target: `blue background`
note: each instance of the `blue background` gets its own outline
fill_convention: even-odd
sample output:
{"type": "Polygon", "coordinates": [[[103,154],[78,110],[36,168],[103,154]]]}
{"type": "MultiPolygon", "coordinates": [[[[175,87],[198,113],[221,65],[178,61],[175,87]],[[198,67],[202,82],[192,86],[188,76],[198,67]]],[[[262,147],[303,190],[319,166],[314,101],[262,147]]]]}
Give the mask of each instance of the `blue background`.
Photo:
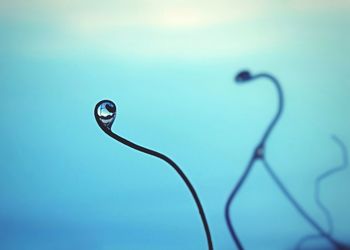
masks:
{"type": "MultiPolygon", "coordinates": [[[[326,227],[326,219],[313,201],[314,180],[322,172],[341,163],[340,149],[330,138],[334,133],[350,146],[349,113],[350,87],[350,45],[349,20],[350,4],[346,1],[239,1],[103,1],[36,1],[27,2],[17,0],[0,3],[0,115],[0,249],[8,250],[75,249],[98,250],[127,249],[207,249],[204,232],[191,195],[174,171],[163,162],[125,147],[104,134],[94,120],[93,109],[96,102],[106,98],[113,100],[119,108],[113,131],[135,142],[166,154],[179,164],[197,189],[209,221],[216,249],[234,249],[226,227],[223,212],[227,196],[242,172],[258,139],[275,112],[277,101],[274,86],[263,80],[244,86],[234,84],[232,78],[240,69],[250,69],[254,72],[269,71],[282,82],[286,100],[285,112],[268,142],[267,159],[295,197],[320,224],[326,227]]],[[[259,163],[233,205],[232,216],[239,235],[247,249],[292,249],[300,237],[313,232],[282,195],[259,163]]],[[[322,198],[333,215],[336,238],[350,242],[349,169],[328,179],[322,187],[322,198]]],[[[312,244],[325,244],[319,240],[312,244]]]]}

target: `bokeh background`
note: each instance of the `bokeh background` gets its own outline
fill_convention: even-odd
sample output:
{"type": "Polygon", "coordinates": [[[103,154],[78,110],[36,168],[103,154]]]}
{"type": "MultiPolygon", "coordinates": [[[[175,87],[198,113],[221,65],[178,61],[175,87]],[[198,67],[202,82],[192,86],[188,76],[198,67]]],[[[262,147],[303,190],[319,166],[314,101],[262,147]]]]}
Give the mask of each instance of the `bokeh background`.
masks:
{"type": "MultiPolygon", "coordinates": [[[[0,5],[0,134],[0,250],[104,250],[127,249],[133,250],[206,249],[205,235],[192,198],[176,173],[165,163],[127,148],[108,137],[98,127],[93,116],[94,104],[107,97],[118,104],[118,114],[113,130],[124,137],[168,155],[180,165],[196,187],[208,217],[216,249],[235,249],[224,222],[224,205],[228,194],[242,172],[258,139],[276,110],[276,91],[267,80],[240,87],[232,82],[233,77],[241,69],[270,72],[280,79],[285,92],[286,104],[285,111],[268,144],[267,151],[268,159],[285,184],[305,208],[322,225],[326,227],[326,219],[313,201],[314,181],[319,174],[341,163],[341,150],[329,137],[334,133],[350,147],[350,69],[350,4],[348,0],[270,0],[154,1],[132,0],[127,1],[35,0],[1,0],[0,5]]],[[[292,249],[300,237],[313,232],[282,195],[261,166],[257,165],[231,210],[238,233],[247,249],[292,249]]],[[[336,238],[350,242],[350,168],[324,181],[321,196],[333,215],[336,238]]],[[[329,247],[324,241],[310,242],[313,247],[329,247]]]]}

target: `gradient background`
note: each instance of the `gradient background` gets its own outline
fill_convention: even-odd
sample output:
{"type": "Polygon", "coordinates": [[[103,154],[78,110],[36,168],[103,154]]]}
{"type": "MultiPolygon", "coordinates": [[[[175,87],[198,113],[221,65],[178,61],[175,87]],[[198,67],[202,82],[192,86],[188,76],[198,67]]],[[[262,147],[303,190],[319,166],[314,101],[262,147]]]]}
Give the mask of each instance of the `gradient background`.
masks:
{"type": "MultiPolygon", "coordinates": [[[[290,190],[302,204],[325,227],[325,219],[313,200],[313,181],[319,174],[341,162],[340,150],[329,136],[334,133],[350,146],[349,114],[350,94],[350,4],[348,0],[298,0],[282,1],[272,0],[152,1],[132,0],[126,1],[8,0],[0,2],[0,107],[2,116],[0,126],[0,250],[85,250],[143,249],[157,250],[172,249],[206,249],[206,241],[200,220],[190,194],[174,171],[163,162],[130,149],[108,138],[98,127],[93,116],[94,105],[101,99],[109,98],[118,104],[118,114],[113,129],[124,137],[167,154],[180,165],[196,187],[208,217],[216,249],[235,249],[225,224],[223,211],[227,196],[243,170],[257,141],[276,110],[276,92],[270,83],[263,80],[247,86],[236,86],[231,79],[241,69],[250,69],[254,72],[269,71],[280,79],[285,92],[286,104],[285,111],[268,144],[266,157],[290,190]]],[[[313,232],[281,194],[259,164],[243,188],[232,210],[235,225],[246,249],[292,249],[300,237],[313,232]]],[[[322,197],[334,216],[336,238],[350,242],[350,169],[323,182],[322,197]]]]}

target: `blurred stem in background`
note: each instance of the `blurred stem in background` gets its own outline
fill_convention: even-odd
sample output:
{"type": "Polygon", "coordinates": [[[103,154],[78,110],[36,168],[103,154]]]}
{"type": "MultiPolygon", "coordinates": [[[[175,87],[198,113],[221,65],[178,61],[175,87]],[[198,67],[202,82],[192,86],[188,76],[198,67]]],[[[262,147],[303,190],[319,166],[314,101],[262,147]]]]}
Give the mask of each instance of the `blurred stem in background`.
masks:
{"type": "MultiPolygon", "coordinates": [[[[320,175],[315,181],[315,185],[314,198],[316,203],[320,209],[324,214],[326,218],[328,226],[328,233],[329,235],[333,235],[334,228],[333,221],[330,211],[326,207],[321,200],[320,194],[321,182],[325,180],[327,178],[341,171],[345,170],[348,166],[348,154],[346,146],[337,136],[333,135],[332,138],[334,142],[338,145],[341,151],[342,155],[342,162],[340,165],[328,170],[320,175]]],[[[317,235],[309,235],[302,238],[298,243],[296,247],[297,250],[300,250],[305,243],[311,240],[320,239],[318,238],[323,238],[323,236],[319,234],[315,234],[317,235]]]]}
{"type": "Polygon", "coordinates": [[[340,243],[333,238],[332,235],[327,232],[305,211],[287,189],[268,163],[265,156],[265,151],[266,143],[270,134],[278,121],[283,111],[284,105],[284,98],[282,88],[278,80],[270,74],[262,73],[255,75],[251,75],[249,71],[242,71],[235,77],[235,81],[239,84],[245,84],[260,78],[265,78],[271,81],[274,85],[277,91],[278,97],[278,109],[276,114],[268,126],[263,135],[261,140],[258,143],[243,173],[234,187],[227,200],[225,208],[225,217],[228,228],[233,239],[238,249],[240,250],[244,249],[242,244],[233,226],[230,214],[230,207],[242,186],[249,175],[254,165],[257,161],[261,161],[267,172],[281,191],[290,202],[304,219],[318,232],[320,236],[326,239],[338,250],[348,249],[348,247],[340,243]]]}

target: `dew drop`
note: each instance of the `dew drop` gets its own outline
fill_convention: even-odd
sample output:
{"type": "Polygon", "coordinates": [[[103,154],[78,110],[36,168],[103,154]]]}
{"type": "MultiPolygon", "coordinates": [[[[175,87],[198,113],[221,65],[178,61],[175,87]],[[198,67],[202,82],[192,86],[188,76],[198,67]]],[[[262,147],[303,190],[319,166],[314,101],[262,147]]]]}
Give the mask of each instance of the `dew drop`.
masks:
{"type": "Polygon", "coordinates": [[[251,80],[252,77],[249,71],[242,71],[240,72],[239,72],[235,78],[235,81],[239,83],[241,83],[251,80]]]}
{"type": "Polygon", "coordinates": [[[97,109],[96,110],[98,119],[104,126],[110,130],[115,119],[116,115],[116,106],[112,101],[106,100],[105,101],[101,101],[98,105],[97,109]]]}

